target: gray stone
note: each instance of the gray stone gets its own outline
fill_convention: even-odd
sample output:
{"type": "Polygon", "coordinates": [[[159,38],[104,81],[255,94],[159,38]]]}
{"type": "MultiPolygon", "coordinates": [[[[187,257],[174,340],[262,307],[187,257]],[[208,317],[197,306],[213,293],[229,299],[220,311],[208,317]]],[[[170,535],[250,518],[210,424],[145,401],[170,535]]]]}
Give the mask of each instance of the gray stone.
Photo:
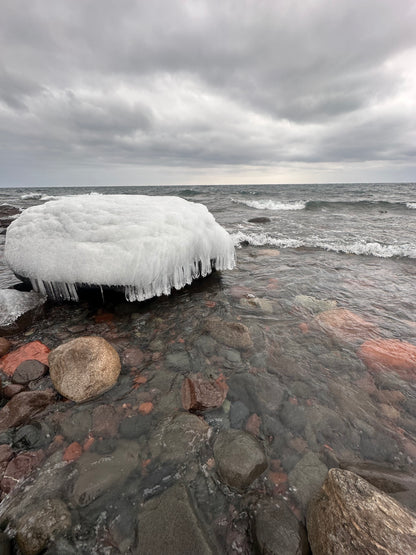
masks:
{"type": "Polygon", "coordinates": [[[191,455],[195,454],[207,440],[209,427],[205,421],[194,414],[188,413],[177,413],[177,414],[162,421],[152,436],[149,442],[149,447],[153,458],[159,457],[162,462],[171,461],[184,461],[191,455]]]}
{"type": "Polygon", "coordinates": [[[65,438],[71,441],[75,441],[82,442],[88,435],[92,427],[92,418],[90,410],[79,410],[68,415],[65,413],[59,423],[61,431],[65,438]]]}
{"type": "Polygon", "coordinates": [[[18,524],[16,538],[20,549],[23,555],[37,555],[47,547],[48,543],[58,536],[62,534],[71,527],[71,516],[69,511],[65,504],[59,499],[48,499],[33,506],[20,520],[18,524]]]}
{"type": "Polygon", "coordinates": [[[230,418],[231,428],[242,429],[247,419],[250,414],[249,410],[244,403],[240,401],[235,401],[237,402],[232,403],[230,410],[230,415],[229,413],[230,418]]]}
{"type": "Polygon", "coordinates": [[[267,555],[299,555],[309,552],[307,542],[306,532],[285,502],[282,498],[271,500],[260,500],[256,505],[254,509],[254,529],[257,546],[259,553],[267,555]]]}
{"type": "Polygon", "coordinates": [[[218,343],[211,337],[206,335],[202,335],[195,341],[194,345],[197,350],[202,352],[207,358],[213,356],[218,348],[218,343]]]}
{"type": "Polygon", "coordinates": [[[291,402],[287,401],[282,405],[279,415],[280,419],[284,425],[292,431],[297,434],[301,434],[305,428],[306,422],[306,416],[305,409],[303,406],[290,403],[291,402]]]}
{"type": "Polygon", "coordinates": [[[152,499],[145,503],[139,514],[138,533],[138,542],[137,549],[134,553],[142,555],[149,554],[190,555],[213,555],[219,552],[215,545],[211,544],[208,534],[197,515],[187,489],[182,485],[175,485],[167,490],[160,496],[152,499]]]}
{"type": "Polygon", "coordinates": [[[308,536],[313,554],[333,553],[339,555],[351,555],[361,553],[371,555],[416,553],[416,515],[406,509],[389,496],[376,488],[360,477],[349,471],[337,469],[331,469],[319,493],[310,504],[307,513],[307,522],[308,536]]]}
{"type": "Polygon", "coordinates": [[[49,356],[50,375],[55,387],[61,395],[76,402],[83,402],[98,396],[112,388],[117,381],[121,368],[120,358],[116,350],[104,339],[100,337],[90,336],[75,339],[61,345],[52,351],[49,356]]]}
{"type": "Polygon", "coordinates": [[[79,476],[75,481],[70,495],[70,499],[74,505],[83,507],[89,504],[109,489],[115,486],[123,483],[139,464],[139,447],[137,443],[126,440],[119,441],[116,449],[110,454],[103,455],[89,451],[83,453],[76,463],[79,472],[79,476]]]}
{"type": "Polygon", "coordinates": [[[12,382],[16,384],[27,384],[31,381],[36,380],[40,378],[47,372],[48,368],[46,365],[37,360],[26,360],[21,363],[17,367],[12,377],[12,382]]]}
{"type": "Polygon", "coordinates": [[[318,313],[337,308],[336,307],[338,303],[334,300],[321,300],[311,296],[305,295],[297,295],[295,298],[295,304],[302,307],[307,309],[314,313],[318,313]]]}
{"type": "Polygon", "coordinates": [[[220,319],[212,317],[205,322],[205,328],[215,340],[229,347],[246,350],[253,347],[253,343],[248,329],[245,325],[238,322],[227,322],[220,319]]]}
{"type": "Polygon", "coordinates": [[[301,504],[303,508],[306,508],[311,499],[319,490],[326,476],[328,470],[325,464],[323,464],[317,455],[312,452],[307,452],[288,475],[289,484],[293,489],[296,497],[301,504]]]}
{"type": "Polygon", "coordinates": [[[274,307],[273,303],[269,300],[263,298],[251,297],[248,298],[244,297],[240,299],[240,305],[246,308],[251,308],[257,309],[267,314],[272,314],[274,311],[274,307]]]}
{"type": "Polygon", "coordinates": [[[27,292],[18,291],[13,289],[0,289],[0,333],[7,335],[21,331],[32,324],[43,312],[46,297],[43,296],[33,291],[27,292]]]}
{"type": "Polygon", "coordinates": [[[121,436],[128,439],[137,439],[143,435],[148,433],[150,429],[152,423],[152,419],[151,415],[138,414],[131,417],[126,418],[120,423],[119,430],[121,436]]]}
{"type": "Polygon", "coordinates": [[[186,351],[181,351],[177,352],[166,354],[166,365],[168,369],[173,370],[179,371],[187,373],[191,370],[191,364],[189,356],[186,351]]]}
{"type": "Polygon", "coordinates": [[[219,434],[214,444],[214,456],[216,463],[218,472],[222,480],[229,486],[239,491],[247,489],[254,480],[263,473],[267,466],[267,459],[263,447],[252,435],[242,431],[234,430],[223,430],[219,434]]]}

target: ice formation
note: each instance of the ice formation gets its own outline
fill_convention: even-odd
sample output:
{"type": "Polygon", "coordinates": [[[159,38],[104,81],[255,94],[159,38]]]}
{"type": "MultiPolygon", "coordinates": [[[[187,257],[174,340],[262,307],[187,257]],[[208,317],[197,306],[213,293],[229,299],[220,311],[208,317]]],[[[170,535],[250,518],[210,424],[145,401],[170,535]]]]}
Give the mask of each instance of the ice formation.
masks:
{"type": "Polygon", "coordinates": [[[178,197],[133,195],[104,195],[92,194],[64,197],[27,209],[8,227],[5,248],[5,258],[12,270],[19,276],[30,280],[34,289],[57,299],[78,300],[77,287],[85,285],[122,286],[129,301],[143,300],[163,294],[169,294],[172,288],[180,289],[197,277],[207,275],[214,268],[219,270],[232,269],[235,264],[234,243],[226,230],[219,225],[204,205],[190,202],[178,197]]]}

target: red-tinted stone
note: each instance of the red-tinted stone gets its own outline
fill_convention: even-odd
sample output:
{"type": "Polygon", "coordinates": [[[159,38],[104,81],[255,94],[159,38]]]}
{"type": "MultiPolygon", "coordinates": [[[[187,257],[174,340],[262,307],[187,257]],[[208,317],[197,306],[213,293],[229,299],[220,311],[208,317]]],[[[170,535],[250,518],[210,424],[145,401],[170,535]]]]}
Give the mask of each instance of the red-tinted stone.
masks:
{"type": "Polygon", "coordinates": [[[371,372],[387,371],[391,371],[397,374],[404,379],[411,381],[416,381],[416,346],[407,342],[394,339],[380,339],[376,340],[369,340],[363,343],[356,353],[363,361],[371,372]]]}
{"type": "Polygon", "coordinates": [[[0,431],[3,431],[11,427],[15,427],[27,423],[38,413],[47,407],[53,400],[55,396],[55,392],[51,391],[24,391],[14,396],[0,411],[0,431]]]}
{"type": "Polygon", "coordinates": [[[261,418],[256,414],[255,413],[250,415],[246,423],[245,428],[246,431],[257,437],[260,435],[261,418]]]}
{"type": "MultiPolygon", "coordinates": [[[[0,480],[1,480],[7,467],[8,463],[12,457],[13,456],[13,452],[10,446],[5,444],[1,445],[0,446],[0,480]]],[[[0,552],[1,554],[1,549],[0,552]]]]}
{"type": "Polygon", "coordinates": [[[332,309],[327,311],[322,312],[315,317],[313,321],[313,326],[321,329],[336,340],[346,343],[356,344],[370,338],[375,338],[378,334],[377,326],[365,320],[360,316],[346,309],[332,309]]]}
{"type": "Polygon", "coordinates": [[[9,351],[11,347],[11,343],[6,338],[2,337],[0,337],[0,357],[1,357],[7,354],[9,351]]]}
{"type": "Polygon", "coordinates": [[[9,399],[25,390],[25,386],[20,384],[9,384],[6,386],[4,386],[2,391],[5,398],[9,399]]]}
{"type": "Polygon", "coordinates": [[[230,288],[230,295],[233,297],[238,299],[252,295],[252,290],[245,286],[241,286],[237,285],[230,288]]]}
{"type": "Polygon", "coordinates": [[[125,350],[122,355],[121,359],[124,366],[137,367],[141,365],[144,359],[144,353],[138,348],[131,347],[125,350]]]}
{"type": "Polygon", "coordinates": [[[30,359],[22,362],[16,369],[13,374],[12,379],[13,383],[20,384],[26,384],[31,381],[36,380],[43,376],[48,370],[48,366],[44,364],[37,360],[30,359]]]}
{"type": "Polygon", "coordinates": [[[144,402],[139,405],[139,412],[146,415],[150,413],[153,410],[154,406],[152,402],[144,402]]]}
{"type": "Polygon", "coordinates": [[[66,448],[63,454],[63,460],[67,462],[71,462],[77,460],[81,455],[83,450],[82,449],[81,445],[77,442],[73,442],[66,448]]]}
{"type": "Polygon", "coordinates": [[[109,405],[99,405],[94,409],[92,419],[93,419],[92,428],[93,435],[96,437],[113,437],[117,435],[120,418],[113,407],[109,405]]]}
{"type": "Polygon", "coordinates": [[[0,360],[0,367],[3,372],[10,376],[12,376],[17,367],[24,361],[32,359],[37,360],[44,364],[48,365],[48,360],[49,348],[47,347],[39,341],[35,341],[24,345],[18,349],[7,354],[0,360]]]}
{"type": "Polygon", "coordinates": [[[201,410],[218,407],[222,405],[226,397],[228,391],[228,387],[223,376],[216,380],[209,380],[199,375],[194,375],[196,376],[186,378],[182,385],[182,404],[185,410],[201,410]]]}
{"type": "Polygon", "coordinates": [[[20,481],[27,477],[40,463],[44,458],[44,452],[41,450],[37,451],[32,451],[20,453],[9,462],[6,469],[2,480],[1,481],[1,488],[5,493],[9,493],[18,483],[20,481]]]}
{"type": "Polygon", "coordinates": [[[94,317],[94,319],[97,324],[102,323],[108,323],[113,321],[114,319],[114,315],[113,313],[109,313],[101,312],[102,313],[97,313],[94,317]]]}

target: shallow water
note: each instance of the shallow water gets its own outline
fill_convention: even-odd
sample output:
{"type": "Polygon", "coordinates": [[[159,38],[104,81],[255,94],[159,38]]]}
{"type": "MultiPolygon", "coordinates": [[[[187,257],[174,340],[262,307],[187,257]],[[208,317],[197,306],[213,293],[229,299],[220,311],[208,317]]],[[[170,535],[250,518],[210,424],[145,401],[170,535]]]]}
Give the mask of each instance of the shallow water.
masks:
{"type": "MultiPolygon", "coordinates": [[[[49,430],[49,443],[63,435],[62,444],[53,454],[44,446],[52,465],[48,475],[69,507],[73,525],[67,541],[80,553],[125,553],[137,542],[136,520],[143,503],[181,480],[188,484],[203,519],[222,553],[253,553],[248,507],[260,496],[284,496],[298,517],[304,520],[304,508],[292,472],[307,452],[317,453],[327,468],[350,460],[374,461],[413,472],[416,459],[416,383],[392,371],[370,371],[357,354],[362,343],[370,337],[399,339],[416,345],[416,302],[414,294],[416,239],[416,210],[407,206],[415,202],[412,186],[372,186],[352,185],[336,191],[333,186],[279,188],[261,187],[144,190],[134,192],[180,194],[188,199],[206,204],[220,223],[234,235],[237,245],[237,270],[214,274],[172,295],[141,303],[128,303],[120,296],[107,294],[104,304],[99,295],[84,297],[79,304],[48,304],[45,318],[23,333],[12,338],[16,346],[38,339],[52,349],[69,339],[85,335],[102,335],[119,351],[123,369],[117,385],[102,397],[79,406],[60,400],[43,419],[49,430]],[[74,476],[58,474],[55,463],[72,441],[84,442],[90,436],[95,437],[92,452],[114,454],[126,439],[138,445],[141,463],[124,482],[112,484],[86,505],[73,501],[74,476]],[[268,455],[269,469],[243,495],[232,491],[220,482],[213,464],[212,444],[219,429],[231,427],[244,429],[254,413],[259,417],[257,435],[268,455]],[[197,373],[214,380],[223,375],[230,389],[223,407],[198,414],[212,429],[199,451],[162,444],[160,426],[183,409],[180,394],[184,377],[197,373]],[[254,347],[240,350],[212,339],[205,325],[212,318],[247,325],[254,347]],[[371,324],[371,333],[360,328],[337,331],[319,324],[318,314],[334,307],[349,310],[371,324]],[[111,407],[112,423],[97,417],[97,407],[111,407]],[[137,365],[127,354],[134,347],[144,354],[137,365]],[[141,403],[153,403],[151,414],[140,414],[141,403]],[[271,222],[250,224],[249,218],[267,216],[271,222]],[[304,202],[305,208],[287,209],[287,205],[304,202]],[[266,209],[253,206],[252,200],[268,204],[266,209]],[[271,209],[280,203],[284,210],[271,209]]],[[[28,207],[42,199],[21,199],[22,191],[3,192],[1,201],[28,207]]],[[[1,287],[11,286],[16,282],[4,265],[0,269],[1,287]]],[[[41,475],[48,467],[47,457],[37,472],[41,475]]],[[[44,191],[47,195],[61,194],[60,190],[44,191]]],[[[2,442],[14,439],[1,434],[2,442]]],[[[117,460],[112,470],[117,473],[117,460]]]]}

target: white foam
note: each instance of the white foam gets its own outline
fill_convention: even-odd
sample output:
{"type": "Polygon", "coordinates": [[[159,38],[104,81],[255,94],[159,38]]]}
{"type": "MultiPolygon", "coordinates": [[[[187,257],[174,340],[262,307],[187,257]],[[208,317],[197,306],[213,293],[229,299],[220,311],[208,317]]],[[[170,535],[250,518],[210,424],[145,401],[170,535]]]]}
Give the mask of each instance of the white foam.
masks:
{"type": "Polygon", "coordinates": [[[376,242],[366,242],[362,240],[348,243],[340,241],[332,243],[313,239],[309,240],[300,240],[288,238],[280,238],[264,233],[246,233],[242,231],[232,234],[232,238],[236,247],[240,247],[243,243],[247,243],[253,246],[273,246],[281,248],[299,248],[303,247],[310,248],[317,248],[329,251],[349,254],[375,256],[383,258],[400,257],[416,258],[416,248],[413,244],[391,245],[386,245],[376,242]]]}
{"type": "Polygon", "coordinates": [[[416,209],[416,202],[408,202],[407,204],[406,202],[406,207],[410,209],[416,209]]]}
{"type": "Polygon", "coordinates": [[[21,200],[40,200],[45,201],[54,200],[59,197],[57,197],[52,195],[46,195],[39,193],[27,193],[20,196],[21,200]]]}
{"type": "Polygon", "coordinates": [[[100,195],[96,194],[65,197],[26,209],[9,227],[6,236],[5,255],[6,261],[15,273],[32,281],[34,289],[55,298],[77,299],[77,284],[117,286],[123,286],[128,300],[142,300],[163,294],[169,294],[172,288],[180,289],[197,277],[207,275],[214,267],[219,270],[232,269],[235,265],[234,247],[230,236],[215,220],[205,206],[176,197],[153,197],[141,195],[100,195]]]}
{"type": "Polygon", "coordinates": [[[305,209],[307,203],[303,201],[283,202],[277,202],[270,199],[268,200],[240,200],[232,199],[233,202],[243,204],[249,207],[261,210],[286,211],[296,210],[300,210],[305,209]]]}

